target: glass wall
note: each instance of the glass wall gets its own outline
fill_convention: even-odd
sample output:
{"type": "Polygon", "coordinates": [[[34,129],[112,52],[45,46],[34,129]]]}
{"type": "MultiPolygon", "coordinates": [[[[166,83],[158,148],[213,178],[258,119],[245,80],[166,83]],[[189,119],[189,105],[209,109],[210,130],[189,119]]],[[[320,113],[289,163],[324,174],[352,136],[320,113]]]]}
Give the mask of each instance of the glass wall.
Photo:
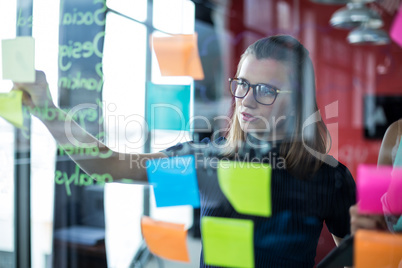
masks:
{"type": "MultiPolygon", "coordinates": [[[[56,157],[56,142],[43,124],[36,118],[32,116],[31,143],[31,245],[32,267],[51,267],[53,228],[54,194],[54,180],[56,157]]],[[[35,68],[45,71],[51,93],[55,100],[58,100],[57,81],[57,77],[59,18],[59,11],[60,9],[58,0],[47,4],[47,1],[35,0],[33,4],[33,20],[32,35],[35,39],[35,53],[36,55],[35,68]]]]}
{"type": "MultiPolygon", "coordinates": [[[[26,106],[21,108],[25,126],[19,130],[0,116],[0,268],[15,268],[16,253],[16,182],[30,182],[30,261],[32,267],[134,267],[144,260],[150,268],[164,263],[168,267],[198,267],[202,242],[200,235],[200,212],[206,218],[215,213],[227,218],[254,222],[256,232],[251,235],[247,224],[242,233],[256,240],[247,249],[252,261],[268,261],[263,253],[269,249],[279,254],[284,250],[293,250],[293,261],[302,259],[299,248],[309,250],[308,265],[321,261],[335,246],[331,233],[343,236],[350,231],[348,206],[354,204],[360,166],[380,163],[380,150],[388,127],[402,117],[402,77],[398,63],[402,61],[400,44],[392,38],[388,44],[377,46],[371,44],[351,45],[347,38],[351,30],[337,29],[329,25],[330,18],[342,5],[322,5],[318,1],[269,0],[210,1],[170,0],[107,0],[84,1],[64,0],[56,1],[32,0],[33,14],[27,17],[21,10],[30,8],[17,1],[0,1],[0,40],[16,38],[19,26],[31,30],[35,43],[35,69],[44,71],[52,99],[60,110],[52,110],[49,102],[36,110],[26,106]],[[197,181],[200,192],[204,186],[222,199],[212,196],[212,203],[203,203],[203,211],[190,205],[158,207],[154,189],[157,184],[138,183],[128,178],[114,178],[113,166],[98,163],[96,168],[103,172],[89,175],[67,156],[72,155],[84,164],[103,154],[93,148],[67,147],[57,144],[53,136],[64,132],[70,115],[80,127],[115,152],[133,156],[138,153],[156,153],[182,142],[229,138],[227,130],[231,116],[236,116],[243,134],[261,107],[274,114],[291,117],[287,123],[296,125],[282,133],[295,135],[297,126],[301,128],[301,139],[325,128],[318,128],[311,132],[305,126],[324,123],[332,139],[322,140],[332,162],[323,161],[322,154],[311,154],[322,162],[319,170],[328,175],[329,193],[321,189],[312,193],[308,192],[322,182],[312,185],[310,181],[296,180],[298,174],[289,174],[279,168],[272,173],[272,214],[266,222],[258,216],[240,212],[218,180],[218,173],[197,170],[204,180],[197,181]],[[270,84],[270,89],[278,87],[279,75],[267,81],[237,68],[246,47],[261,38],[273,35],[291,35],[302,43],[314,67],[289,87],[275,92],[274,102],[279,102],[282,106],[257,102],[247,104],[248,98],[232,97],[245,83],[229,84],[228,78],[247,80],[252,84],[270,84]],[[178,263],[158,258],[149,258],[141,229],[141,218],[145,215],[161,222],[182,224],[188,232],[187,241],[191,256],[190,263],[178,263]],[[182,50],[184,58],[194,52],[202,68],[203,78],[186,75],[166,75],[156,51],[157,38],[196,36],[196,44],[185,43],[182,50]],[[165,127],[175,124],[171,111],[161,109],[160,103],[191,120],[187,126],[165,127]],[[19,157],[16,132],[29,141],[29,151],[24,158],[19,157]],[[331,212],[342,207],[342,231],[337,217],[333,218],[331,212]],[[59,129],[51,134],[47,127],[51,121],[60,123],[59,129]],[[16,172],[21,165],[30,165],[29,175],[16,172]],[[304,77],[314,73],[307,90],[304,77]],[[288,93],[291,98],[288,103],[279,101],[288,93]],[[29,112],[46,118],[43,123],[29,112]],[[234,108],[244,104],[242,114],[234,108]],[[337,196],[342,189],[348,193],[337,196]],[[309,207],[300,212],[303,205],[309,207]],[[280,241],[281,247],[274,246],[280,241]]],[[[389,35],[396,20],[400,3],[386,0],[365,5],[379,13],[383,21],[382,29],[389,35]]],[[[390,147],[386,164],[390,167],[396,163],[400,132],[390,147]]],[[[0,83],[0,94],[8,93],[13,86],[11,81],[2,79],[0,83]]],[[[176,58],[189,69],[193,59],[176,58]]],[[[247,187],[237,189],[242,195],[256,175],[247,177],[247,187]]],[[[230,246],[230,242],[220,244],[214,240],[211,246],[202,245],[210,251],[216,244],[230,246]]],[[[183,40],[168,47],[173,51],[183,44],[183,40]]],[[[262,89],[260,85],[252,89],[253,95],[262,89]]],[[[74,140],[77,132],[66,135],[74,140]]],[[[271,146],[272,140],[262,139],[271,146]]],[[[221,228],[222,232],[235,229],[221,228]]],[[[119,158],[120,163],[130,160],[119,158]]],[[[275,156],[282,157],[283,150],[275,156]]],[[[174,58],[168,65],[176,63],[174,58]]],[[[246,201],[255,197],[251,194],[246,201]]]]}
{"type": "MultiPolygon", "coordinates": [[[[136,3],[126,3],[122,1],[112,1],[107,5],[116,11],[128,14],[129,18],[109,12],[106,18],[105,41],[103,64],[103,69],[105,80],[103,88],[103,101],[106,136],[106,144],[115,151],[123,152],[144,153],[143,141],[144,131],[141,127],[145,109],[145,88],[146,42],[147,30],[143,23],[138,22],[146,20],[147,1],[136,1],[136,3]]],[[[108,267],[129,267],[136,253],[140,247],[142,239],[139,220],[143,212],[144,202],[143,198],[144,186],[114,183],[105,185],[104,203],[105,207],[105,225],[106,235],[105,239],[108,267]]]]}
{"type": "MultiPolygon", "coordinates": [[[[14,256],[15,245],[14,240],[14,165],[19,163],[14,162],[14,127],[0,117],[0,158],[2,163],[0,167],[0,197],[0,267],[10,268],[15,267],[14,256]]],[[[8,27],[0,27],[0,39],[8,39],[15,38],[16,34],[17,16],[16,9],[17,5],[16,1],[0,2],[0,25],[8,25],[8,27]]],[[[12,84],[10,81],[0,80],[0,93],[6,93],[12,88],[12,84]]],[[[0,68],[2,70],[2,65],[0,68]]]]}

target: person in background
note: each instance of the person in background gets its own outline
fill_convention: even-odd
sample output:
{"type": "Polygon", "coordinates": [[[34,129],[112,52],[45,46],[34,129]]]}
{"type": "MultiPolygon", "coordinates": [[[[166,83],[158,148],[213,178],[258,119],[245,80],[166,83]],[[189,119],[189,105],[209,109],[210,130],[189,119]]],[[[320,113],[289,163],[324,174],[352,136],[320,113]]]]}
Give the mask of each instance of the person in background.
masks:
{"type": "MultiPolygon", "coordinates": [[[[236,160],[241,155],[250,160],[260,156],[261,161],[270,163],[272,167],[271,188],[272,217],[251,216],[238,213],[227,203],[213,207],[201,206],[201,218],[206,216],[248,219],[254,221],[254,262],[256,267],[313,267],[318,241],[324,221],[337,244],[350,232],[349,207],[355,203],[355,182],[349,170],[343,165],[327,154],[330,144],[330,135],[324,123],[321,119],[316,101],[314,68],[308,52],[300,42],[291,36],[277,35],[260,39],[248,47],[242,55],[235,76],[229,79],[229,88],[233,98],[230,121],[227,134],[212,141],[205,141],[212,146],[223,146],[220,156],[236,160]],[[244,152],[245,143],[253,145],[250,151],[244,152]],[[272,148],[269,152],[260,152],[261,147],[272,148]]],[[[81,128],[75,122],[71,122],[68,136],[65,129],[65,123],[61,121],[48,121],[38,116],[61,146],[96,146],[100,154],[111,156],[107,158],[96,157],[84,159],[80,156],[69,155],[88,175],[107,173],[111,174],[115,181],[124,178],[147,183],[147,174],[145,165],[137,165],[151,159],[168,157],[184,154],[183,150],[193,143],[178,144],[161,152],[149,154],[127,154],[113,151],[81,128]],[[138,163],[133,165],[132,158],[138,163]]],[[[15,83],[13,87],[24,92],[24,104],[33,107],[55,106],[50,96],[44,72],[37,72],[36,82],[32,84],[15,83]]],[[[207,189],[200,188],[200,196],[202,200],[215,199],[207,189]]],[[[201,256],[200,267],[209,267],[201,256]]]]}
{"type": "MultiPolygon", "coordinates": [[[[351,233],[354,234],[359,229],[370,229],[396,231],[402,231],[402,227],[398,223],[399,215],[392,215],[385,212],[391,211],[386,200],[386,195],[384,195],[381,201],[382,201],[385,215],[373,215],[359,214],[357,204],[353,205],[350,209],[351,223],[351,233]],[[397,230],[393,229],[397,227],[397,230]]],[[[387,166],[402,167],[402,118],[400,120],[393,122],[387,129],[382,141],[379,153],[377,165],[380,166],[387,166]]]]}

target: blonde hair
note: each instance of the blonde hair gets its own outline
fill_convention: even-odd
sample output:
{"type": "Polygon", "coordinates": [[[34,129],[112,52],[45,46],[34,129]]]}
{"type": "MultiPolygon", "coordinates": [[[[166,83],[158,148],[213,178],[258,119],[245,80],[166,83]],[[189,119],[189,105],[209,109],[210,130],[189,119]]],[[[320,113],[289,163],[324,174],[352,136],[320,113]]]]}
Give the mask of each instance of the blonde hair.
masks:
{"type": "MultiPolygon", "coordinates": [[[[236,77],[238,76],[244,59],[249,55],[253,55],[258,59],[273,59],[282,62],[291,68],[290,77],[293,83],[294,91],[293,101],[297,112],[296,112],[292,134],[290,137],[285,138],[281,144],[279,151],[280,156],[284,158],[286,167],[290,173],[299,178],[305,178],[315,173],[321,166],[322,160],[313,155],[306,149],[306,145],[318,153],[326,155],[329,150],[331,142],[331,138],[328,130],[321,118],[309,127],[310,134],[307,138],[303,137],[303,123],[314,113],[319,116],[315,92],[315,78],[313,65],[308,52],[301,43],[291,36],[283,35],[277,35],[258,40],[247,48],[241,57],[237,68],[236,77]]],[[[239,149],[239,144],[246,141],[246,136],[244,132],[241,128],[236,110],[236,104],[234,100],[231,109],[232,113],[229,125],[229,130],[226,134],[226,145],[224,154],[228,156],[233,156],[239,149]]]]}

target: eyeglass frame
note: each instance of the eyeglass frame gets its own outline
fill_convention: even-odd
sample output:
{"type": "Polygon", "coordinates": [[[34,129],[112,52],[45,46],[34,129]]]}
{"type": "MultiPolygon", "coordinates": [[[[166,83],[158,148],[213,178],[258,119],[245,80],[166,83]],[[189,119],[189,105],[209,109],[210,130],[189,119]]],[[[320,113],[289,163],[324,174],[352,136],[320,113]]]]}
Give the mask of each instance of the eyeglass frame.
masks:
{"type": "Polygon", "coordinates": [[[250,90],[251,87],[253,90],[253,95],[256,102],[262,105],[270,105],[274,104],[279,93],[292,93],[292,91],[286,90],[281,90],[276,87],[269,84],[261,83],[256,84],[252,84],[247,80],[243,78],[239,78],[235,77],[236,78],[229,78],[229,89],[232,95],[236,98],[242,99],[246,97],[250,90]],[[271,104],[265,104],[258,101],[256,95],[256,87],[262,85],[266,86],[275,90],[275,97],[271,104]],[[243,97],[239,97],[233,94],[231,87],[232,80],[233,81],[237,80],[243,80],[248,86],[248,88],[246,92],[243,97]]]}

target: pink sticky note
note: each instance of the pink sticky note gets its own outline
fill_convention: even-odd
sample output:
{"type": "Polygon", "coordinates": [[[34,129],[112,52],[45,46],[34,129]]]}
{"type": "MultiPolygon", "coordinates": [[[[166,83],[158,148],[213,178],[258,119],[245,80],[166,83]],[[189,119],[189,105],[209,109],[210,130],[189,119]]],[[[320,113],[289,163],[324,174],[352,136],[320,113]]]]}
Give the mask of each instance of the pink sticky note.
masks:
{"type": "Polygon", "coordinates": [[[370,165],[364,164],[359,166],[357,172],[357,196],[359,204],[358,207],[360,213],[377,214],[382,214],[383,212],[381,198],[387,191],[390,184],[391,178],[392,166],[377,167],[376,165],[370,165]]]}
{"type": "Polygon", "coordinates": [[[401,200],[402,196],[399,194],[402,190],[402,169],[394,169],[390,166],[380,166],[363,164],[358,166],[357,175],[357,196],[359,204],[358,207],[360,213],[369,214],[382,214],[385,212],[402,213],[402,209],[401,200]]]}
{"type": "Polygon", "coordinates": [[[390,31],[390,35],[391,39],[397,43],[398,45],[402,47],[402,5],[401,5],[398,12],[395,17],[392,25],[390,31]]]}

